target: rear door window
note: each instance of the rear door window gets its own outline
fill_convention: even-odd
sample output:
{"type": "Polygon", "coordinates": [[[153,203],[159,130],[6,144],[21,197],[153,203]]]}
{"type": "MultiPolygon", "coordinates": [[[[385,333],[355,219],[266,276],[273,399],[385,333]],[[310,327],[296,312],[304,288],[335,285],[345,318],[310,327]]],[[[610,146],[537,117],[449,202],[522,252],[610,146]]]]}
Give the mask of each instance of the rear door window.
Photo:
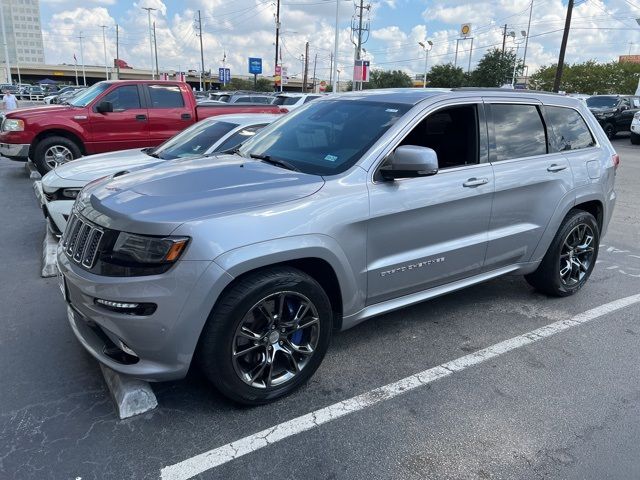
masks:
{"type": "Polygon", "coordinates": [[[151,103],[150,108],[180,108],[184,107],[184,101],[182,93],[177,85],[149,85],[148,87],[151,103]]]}
{"type": "Polygon", "coordinates": [[[551,126],[555,135],[554,144],[556,151],[565,151],[581,149],[595,146],[595,141],[582,116],[576,111],[570,108],[550,106],[545,106],[545,115],[548,122],[551,126]]]}
{"type": "Polygon", "coordinates": [[[521,104],[492,104],[491,108],[495,138],[495,160],[501,161],[547,154],[547,142],[544,124],[537,106],[521,104]]]}

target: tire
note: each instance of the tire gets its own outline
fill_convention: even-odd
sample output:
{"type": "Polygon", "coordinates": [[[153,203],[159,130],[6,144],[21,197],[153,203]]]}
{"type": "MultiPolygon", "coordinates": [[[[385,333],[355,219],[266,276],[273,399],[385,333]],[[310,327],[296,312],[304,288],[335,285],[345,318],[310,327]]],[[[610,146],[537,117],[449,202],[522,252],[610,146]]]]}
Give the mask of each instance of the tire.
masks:
{"type": "Polygon", "coordinates": [[[197,354],[197,362],[205,375],[223,395],[236,402],[247,405],[258,405],[268,403],[290,394],[306,382],[318,368],[329,346],[333,324],[333,313],[329,299],[323,289],[312,277],[297,269],[286,267],[276,267],[249,275],[234,285],[220,298],[209,317],[201,336],[197,354]],[[299,325],[313,324],[305,328],[295,330],[296,318],[292,313],[303,311],[305,299],[312,305],[302,315],[299,325]],[[281,316],[276,319],[280,305],[284,305],[281,316]],[[313,343],[312,353],[297,353],[306,351],[313,343]]]}
{"type": "Polygon", "coordinates": [[[608,123],[603,126],[603,129],[608,139],[614,139],[617,133],[614,125],[610,123],[608,123]]]}
{"type": "Polygon", "coordinates": [[[594,216],[585,211],[574,209],[567,214],[542,261],[537,270],[530,274],[525,276],[526,281],[538,291],[551,296],[564,297],[575,294],[582,288],[589,278],[595,265],[598,254],[600,235],[598,224],[594,216]],[[592,236],[591,240],[580,245],[580,231],[584,227],[585,237],[592,236]],[[574,248],[571,253],[567,253],[567,249],[573,244],[574,248]],[[562,272],[570,267],[570,272],[563,276],[562,272]]]}
{"type": "Polygon", "coordinates": [[[633,132],[631,132],[630,137],[631,144],[636,145],[640,145],[640,135],[633,132]]]}
{"type": "Polygon", "coordinates": [[[37,169],[41,175],[44,175],[54,168],[54,164],[61,164],[71,160],[79,158],[82,154],[79,146],[73,141],[65,137],[59,136],[51,136],[43,139],[37,143],[34,149],[34,154],[32,159],[37,169]],[[61,152],[59,157],[55,162],[51,156],[55,156],[55,152],[61,152]]]}

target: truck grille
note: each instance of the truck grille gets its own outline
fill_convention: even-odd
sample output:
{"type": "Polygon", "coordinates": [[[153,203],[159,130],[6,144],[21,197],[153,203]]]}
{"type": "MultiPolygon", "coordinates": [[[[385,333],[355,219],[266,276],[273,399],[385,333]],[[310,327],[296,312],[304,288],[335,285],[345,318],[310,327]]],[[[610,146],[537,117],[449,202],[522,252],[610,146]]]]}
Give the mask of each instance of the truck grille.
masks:
{"type": "Polygon", "coordinates": [[[94,266],[102,237],[104,233],[102,230],[80,218],[76,213],[73,213],[68,222],[61,240],[64,249],[68,257],[78,264],[90,269],[94,266]]]}

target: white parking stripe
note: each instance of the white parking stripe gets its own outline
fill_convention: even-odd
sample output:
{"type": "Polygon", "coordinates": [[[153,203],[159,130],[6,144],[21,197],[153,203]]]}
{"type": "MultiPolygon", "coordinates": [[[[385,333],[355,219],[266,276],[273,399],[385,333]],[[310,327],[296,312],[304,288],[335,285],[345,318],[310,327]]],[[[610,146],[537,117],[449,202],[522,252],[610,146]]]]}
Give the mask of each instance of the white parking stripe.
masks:
{"type": "Polygon", "coordinates": [[[161,470],[161,480],[186,480],[204,472],[289,437],[320,426],[331,421],[390,399],[475,365],[571,328],[596,319],[623,308],[640,302],[640,293],[608,303],[579,314],[570,319],[562,320],[498,343],[491,346],[389,384],[277,425],[193,457],[173,465],[165,467],[161,470]]]}

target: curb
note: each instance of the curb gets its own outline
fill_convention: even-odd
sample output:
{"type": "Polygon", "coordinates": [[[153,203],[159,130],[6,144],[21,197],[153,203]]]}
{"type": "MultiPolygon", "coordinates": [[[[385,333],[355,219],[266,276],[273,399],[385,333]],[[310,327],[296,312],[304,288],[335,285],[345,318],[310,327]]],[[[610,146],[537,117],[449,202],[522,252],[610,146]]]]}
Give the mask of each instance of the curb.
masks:
{"type": "Polygon", "coordinates": [[[157,400],[149,383],[144,381],[122,375],[101,364],[100,365],[103,375],[115,404],[118,412],[119,418],[124,419],[147,412],[157,407],[157,400]]]}

